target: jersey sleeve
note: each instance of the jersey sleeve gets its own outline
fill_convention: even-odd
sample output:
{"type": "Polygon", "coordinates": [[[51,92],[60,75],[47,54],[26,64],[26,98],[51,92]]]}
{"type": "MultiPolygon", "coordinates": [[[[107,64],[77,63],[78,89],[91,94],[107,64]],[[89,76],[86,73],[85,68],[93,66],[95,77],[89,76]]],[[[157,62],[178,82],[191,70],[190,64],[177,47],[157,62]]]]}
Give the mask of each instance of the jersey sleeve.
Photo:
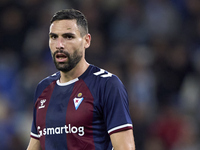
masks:
{"type": "Polygon", "coordinates": [[[132,129],[132,123],[129,111],[129,105],[127,92],[124,86],[120,80],[119,79],[119,78],[113,75],[110,79],[108,79],[105,85],[105,93],[104,98],[105,102],[104,107],[104,116],[106,123],[107,127],[107,131],[110,136],[113,132],[114,133],[125,130],[132,129]]]}
{"type": "Polygon", "coordinates": [[[32,138],[39,139],[40,136],[38,135],[36,125],[36,116],[35,118],[36,114],[36,111],[34,107],[33,119],[32,124],[31,131],[30,135],[32,138]]]}
{"type": "Polygon", "coordinates": [[[38,91],[37,93],[38,90],[38,86],[35,92],[34,101],[33,115],[33,119],[32,124],[31,131],[30,135],[32,138],[39,139],[40,136],[39,135],[37,131],[36,122],[36,109],[35,104],[37,100],[37,95],[38,91]]]}

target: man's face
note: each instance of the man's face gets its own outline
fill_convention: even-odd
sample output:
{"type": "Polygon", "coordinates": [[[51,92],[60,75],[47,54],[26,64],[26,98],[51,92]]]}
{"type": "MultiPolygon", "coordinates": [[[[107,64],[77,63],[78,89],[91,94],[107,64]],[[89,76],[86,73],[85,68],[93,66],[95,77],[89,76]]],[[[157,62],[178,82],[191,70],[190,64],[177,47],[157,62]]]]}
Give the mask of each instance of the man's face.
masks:
{"type": "Polygon", "coordinates": [[[80,30],[77,25],[75,20],[59,20],[53,22],[50,27],[49,40],[49,45],[53,59],[54,62],[57,69],[64,72],[67,72],[74,68],[80,61],[84,56],[86,46],[85,45],[86,43],[85,36],[81,37],[80,30]]]}

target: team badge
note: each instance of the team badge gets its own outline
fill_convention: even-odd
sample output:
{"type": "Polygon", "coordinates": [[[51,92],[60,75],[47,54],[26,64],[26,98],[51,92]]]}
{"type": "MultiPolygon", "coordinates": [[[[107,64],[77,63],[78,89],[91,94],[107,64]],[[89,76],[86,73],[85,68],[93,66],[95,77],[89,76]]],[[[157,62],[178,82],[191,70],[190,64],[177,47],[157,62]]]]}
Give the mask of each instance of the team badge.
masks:
{"type": "Polygon", "coordinates": [[[75,108],[77,110],[79,106],[83,100],[85,98],[82,97],[82,93],[78,93],[77,97],[76,97],[73,99],[75,108]]]}

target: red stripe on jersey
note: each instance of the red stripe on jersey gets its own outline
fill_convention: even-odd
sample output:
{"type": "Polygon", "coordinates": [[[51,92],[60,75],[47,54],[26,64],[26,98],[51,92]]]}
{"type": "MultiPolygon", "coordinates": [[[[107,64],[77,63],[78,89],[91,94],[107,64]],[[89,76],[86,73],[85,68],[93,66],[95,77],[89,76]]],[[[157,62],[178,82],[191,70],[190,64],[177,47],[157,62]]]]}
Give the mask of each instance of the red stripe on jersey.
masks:
{"type": "Polygon", "coordinates": [[[92,123],[93,119],[93,112],[94,110],[93,105],[94,99],[90,91],[84,81],[80,79],[80,80],[75,83],[68,105],[66,115],[66,125],[70,125],[71,129],[67,130],[72,133],[68,134],[67,135],[67,145],[68,149],[80,149],[81,146],[83,150],[84,149],[93,150],[95,149],[93,137],[92,123]],[[83,97],[83,99],[77,108],[75,103],[77,99],[82,99],[83,97]]]}
{"type": "MultiPolygon", "coordinates": [[[[35,105],[37,111],[36,118],[36,123],[37,127],[40,127],[40,129],[37,129],[38,131],[45,128],[46,126],[46,115],[47,111],[51,96],[55,86],[56,82],[57,81],[55,81],[51,83],[48,87],[44,89],[42,93],[38,98],[35,105]]],[[[40,141],[42,149],[45,149],[45,136],[41,136],[40,139],[40,141]]],[[[43,133],[38,132],[38,136],[39,135],[43,133]]]]}

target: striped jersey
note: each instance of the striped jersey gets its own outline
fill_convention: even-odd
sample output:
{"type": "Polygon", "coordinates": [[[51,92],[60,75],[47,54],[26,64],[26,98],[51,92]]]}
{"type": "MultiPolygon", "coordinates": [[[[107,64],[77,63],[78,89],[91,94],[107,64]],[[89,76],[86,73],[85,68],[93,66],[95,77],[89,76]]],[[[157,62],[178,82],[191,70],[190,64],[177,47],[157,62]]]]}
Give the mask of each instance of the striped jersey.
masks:
{"type": "Polygon", "coordinates": [[[33,119],[31,133],[31,137],[40,140],[40,143],[43,150],[112,150],[112,146],[110,138],[111,134],[128,129],[132,129],[132,122],[130,117],[127,93],[124,86],[118,77],[104,70],[92,65],[90,65],[86,71],[79,77],[66,83],[59,83],[60,75],[60,71],[46,78],[39,83],[36,90],[34,100],[35,105],[34,106],[33,119]]]}

